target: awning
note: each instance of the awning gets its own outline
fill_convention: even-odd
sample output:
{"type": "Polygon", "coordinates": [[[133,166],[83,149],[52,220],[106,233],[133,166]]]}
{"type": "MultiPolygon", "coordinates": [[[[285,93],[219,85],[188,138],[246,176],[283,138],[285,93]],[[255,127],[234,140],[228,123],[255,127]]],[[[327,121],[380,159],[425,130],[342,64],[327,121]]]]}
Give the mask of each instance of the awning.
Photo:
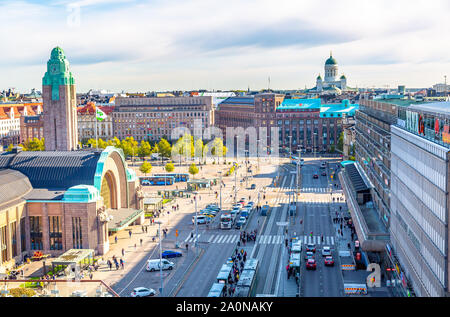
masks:
{"type": "Polygon", "coordinates": [[[86,259],[90,259],[89,260],[94,258],[95,250],[93,249],[70,249],[63,254],[59,256],[59,257],[52,261],[52,265],[66,265],[77,264],[81,262],[86,259]]]}
{"type": "Polygon", "coordinates": [[[143,210],[132,209],[126,208],[119,209],[108,209],[106,213],[114,218],[108,223],[109,232],[115,232],[119,231],[123,229],[140,217],[144,212],[143,210]]]}

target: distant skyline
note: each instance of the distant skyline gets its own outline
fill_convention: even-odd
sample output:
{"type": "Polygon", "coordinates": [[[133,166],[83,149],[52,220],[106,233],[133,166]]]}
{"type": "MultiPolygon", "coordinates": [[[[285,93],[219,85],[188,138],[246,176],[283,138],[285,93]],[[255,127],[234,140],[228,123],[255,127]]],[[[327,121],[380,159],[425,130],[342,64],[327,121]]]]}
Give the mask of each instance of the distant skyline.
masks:
{"type": "Polygon", "coordinates": [[[450,76],[450,44],[446,37],[450,32],[450,3],[445,0],[424,1],[350,0],[298,0],[286,1],[258,0],[238,1],[192,0],[150,1],[128,0],[82,0],[78,1],[56,0],[45,1],[37,0],[22,1],[0,0],[0,35],[3,43],[0,52],[0,89],[14,87],[22,92],[27,92],[34,88],[41,90],[43,77],[52,48],[59,46],[65,51],[79,92],[86,92],[90,89],[105,89],[113,91],[153,91],[206,89],[210,90],[249,89],[255,90],[267,88],[269,75],[271,89],[295,89],[312,88],[319,73],[324,77],[324,64],[331,50],[339,65],[339,75],[345,74],[350,87],[375,87],[396,89],[399,84],[410,88],[425,88],[444,81],[444,75],[450,76]]]}

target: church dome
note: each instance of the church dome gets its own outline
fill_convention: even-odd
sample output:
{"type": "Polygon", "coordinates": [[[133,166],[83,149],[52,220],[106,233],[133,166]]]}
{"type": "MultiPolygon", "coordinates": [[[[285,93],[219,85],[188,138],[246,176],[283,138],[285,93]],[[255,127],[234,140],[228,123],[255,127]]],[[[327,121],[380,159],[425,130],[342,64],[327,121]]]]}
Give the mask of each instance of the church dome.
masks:
{"type": "Polygon", "coordinates": [[[64,52],[61,47],[56,47],[52,50],[51,55],[52,58],[64,57],[64,52]]]}
{"type": "Polygon", "coordinates": [[[320,74],[319,74],[317,78],[315,79],[319,80],[322,80],[322,78],[320,74]]]}
{"type": "Polygon", "coordinates": [[[346,79],[345,75],[343,75],[339,78],[342,79],[346,79]]]}
{"type": "Polygon", "coordinates": [[[325,65],[337,65],[337,61],[333,58],[331,54],[330,55],[330,56],[326,61],[325,65]]]}

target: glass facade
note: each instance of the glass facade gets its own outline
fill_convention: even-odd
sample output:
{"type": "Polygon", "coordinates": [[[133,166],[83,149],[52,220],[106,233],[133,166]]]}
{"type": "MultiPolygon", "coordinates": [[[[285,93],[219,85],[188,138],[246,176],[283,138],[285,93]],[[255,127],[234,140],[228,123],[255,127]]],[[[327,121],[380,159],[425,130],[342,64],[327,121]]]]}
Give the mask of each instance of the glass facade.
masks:
{"type": "Polygon", "coordinates": [[[6,226],[2,226],[4,227],[0,227],[0,242],[1,254],[2,262],[5,262],[9,260],[8,255],[7,236],[6,226]]]}
{"type": "Polygon", "coordinates": [[[82,237],[82,233],[81,218],[79,217],[72,217],[72,223],[73,243],[73,248],[77,249],[81,249],[83,244],[82,237]]]}
{"type": "Polygon", "coordinates": [[[57,216],[49,216],[49,228],[50,250],[61,250],[63,249],[62,242],[62,234],[61,217],[57,216]]]}
{"type": "Polygon", "coordinates": [[[12,257],[16,257],[18,253],[17,252],[17,225],[16,221],[14,221],[10,223],[10,227],[11,243],[12,253],[12,257]]]}
{"type": "Polygon", "coordinates": [[[42,233],[42,224],[41,217],[39,216],[31,216],[29,217],[30,225],[30,232],[31,250],[43,250],[42,233]]]}

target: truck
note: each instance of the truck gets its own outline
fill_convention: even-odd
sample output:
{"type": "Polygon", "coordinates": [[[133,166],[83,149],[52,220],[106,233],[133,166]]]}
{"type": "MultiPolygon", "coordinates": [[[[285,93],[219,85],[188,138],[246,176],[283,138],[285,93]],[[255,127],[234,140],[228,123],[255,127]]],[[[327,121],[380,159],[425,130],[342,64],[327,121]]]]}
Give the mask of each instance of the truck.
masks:
{"type": "Polygon", "coordinates": [[[232,228],[233,220],[234,220],[231,214],[229,213],[224,213],[226,214],[222,214],[220,218],[220,228],[223,229],[230,229],[232,228]]]}
{"type": "Polygon", "coordinates": [[[269,205],[263,205],[261,209],[261,216],[267,216],[269,213],[270,209],[269,205]]]}

